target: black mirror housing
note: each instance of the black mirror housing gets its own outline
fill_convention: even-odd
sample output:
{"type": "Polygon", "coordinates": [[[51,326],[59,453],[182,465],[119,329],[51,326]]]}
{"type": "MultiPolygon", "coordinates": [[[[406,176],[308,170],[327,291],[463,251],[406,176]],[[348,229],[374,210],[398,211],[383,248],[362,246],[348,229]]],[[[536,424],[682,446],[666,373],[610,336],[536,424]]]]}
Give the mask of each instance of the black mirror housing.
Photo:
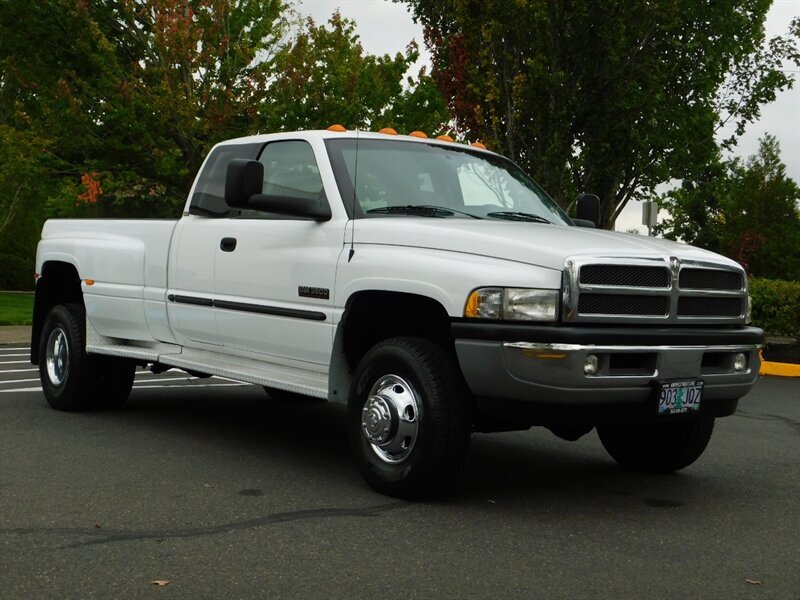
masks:
{"type": "Polygon", "coordinates": [[[261,194],[263,185],[264,168],[261,162],[245,159],[232,159],[227,166],[225,185],[225,201],[228,206],[238,209],[246,209],[250,198],[255,195],[261,194]]]}
{"type": "Polygon", "coordinates": [[[322,199],[315,199],[274,195],[257,194],[250,197],[247,207],[256,210],[291,216],[311,218],[317,221],[326,221],[331,219],[332,215],[329,205],[322,199]]]}
{"type": "Polygon", "coordinates": [[[600,223],[600,200],[598,196],[594,194],[582,193],[577,198],[576,220],[589,221],[597,225],[600,223]]]}
{"type": "Polygon", "coordinates": [[[590,228],[596,228],[595,222],[586,219],[572,218],[571,220],[574,225],[579,227],[590,228]]]}

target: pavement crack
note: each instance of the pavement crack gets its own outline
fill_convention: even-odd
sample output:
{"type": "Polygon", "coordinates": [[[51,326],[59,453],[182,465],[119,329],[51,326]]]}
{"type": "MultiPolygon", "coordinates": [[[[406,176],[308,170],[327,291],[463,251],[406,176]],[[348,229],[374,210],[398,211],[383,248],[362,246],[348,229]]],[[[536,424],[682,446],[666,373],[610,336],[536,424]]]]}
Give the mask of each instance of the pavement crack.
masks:
{"type": "Polygon", "coordinates": [[[745,411],[738,410],[735,415],[756,420],[769,421],[773,421],[783,423],[800,432],[800,421],[780,415],[768,414],[759,415],[745,411]]]}
{"type": "Polygon", "coordinates": [[[53,535],[71,535],[88,536],[90,539],[64,545],[60,548],[76,548],[113,543],[148,540],[164,541],[168,539],[183,539],[223,534],[229,532],[303,520],[326,519],[346,517],[367,518],[379,517],[384,513],[408,506],[409,502],[399,501],[362,508],[325,508],[275,513],[251,519],[211,526],[177,530],[127,531],[100,530],[84,528],[18,528],[0,529],[1,534],[19,534],[23,535],[41,533],[53,535]]]}

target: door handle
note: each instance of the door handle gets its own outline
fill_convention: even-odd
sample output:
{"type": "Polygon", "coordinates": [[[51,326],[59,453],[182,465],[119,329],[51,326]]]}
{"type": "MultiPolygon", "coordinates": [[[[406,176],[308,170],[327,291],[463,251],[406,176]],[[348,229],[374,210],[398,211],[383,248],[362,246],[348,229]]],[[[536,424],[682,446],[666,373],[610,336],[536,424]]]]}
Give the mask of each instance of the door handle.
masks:
{"type": "Polygon", "coordinates": [[[225,252],[231,252],[235,250],[237,243],[236,238],[226,237],[221,240],[220,245],[220,249],[225,252]]]}

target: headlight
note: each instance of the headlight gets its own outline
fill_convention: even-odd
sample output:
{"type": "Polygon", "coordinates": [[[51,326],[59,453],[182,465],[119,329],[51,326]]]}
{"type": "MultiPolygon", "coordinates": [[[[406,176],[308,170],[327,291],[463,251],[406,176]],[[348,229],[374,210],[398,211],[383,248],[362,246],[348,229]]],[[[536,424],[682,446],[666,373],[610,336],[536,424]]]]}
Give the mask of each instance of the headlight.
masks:
{"type": "Polygon", "coordinates": [[[556,321],[558,317],[558,308],[560,301],[560,291],[539,289],[486,287],[478,289],[472,292],[467,301],[465,311],[465,317],[471,318],[505,320],[556,321]]]}

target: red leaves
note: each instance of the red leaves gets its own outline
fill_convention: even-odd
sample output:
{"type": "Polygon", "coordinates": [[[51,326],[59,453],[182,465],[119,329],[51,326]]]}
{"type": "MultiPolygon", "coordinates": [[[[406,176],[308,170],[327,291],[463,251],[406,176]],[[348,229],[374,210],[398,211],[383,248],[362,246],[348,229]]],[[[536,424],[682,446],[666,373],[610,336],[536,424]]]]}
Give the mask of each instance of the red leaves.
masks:
{"type": "Polygon", "coordinates": [[[99,178],[99,173],[95,172],[87,172],[82,175],[81,180],[82,185],[86,187],[86,191],[78,196],[78,200],[84,203],[93,204],[97,202],[97,200],[103,193],[99,178]]]}

